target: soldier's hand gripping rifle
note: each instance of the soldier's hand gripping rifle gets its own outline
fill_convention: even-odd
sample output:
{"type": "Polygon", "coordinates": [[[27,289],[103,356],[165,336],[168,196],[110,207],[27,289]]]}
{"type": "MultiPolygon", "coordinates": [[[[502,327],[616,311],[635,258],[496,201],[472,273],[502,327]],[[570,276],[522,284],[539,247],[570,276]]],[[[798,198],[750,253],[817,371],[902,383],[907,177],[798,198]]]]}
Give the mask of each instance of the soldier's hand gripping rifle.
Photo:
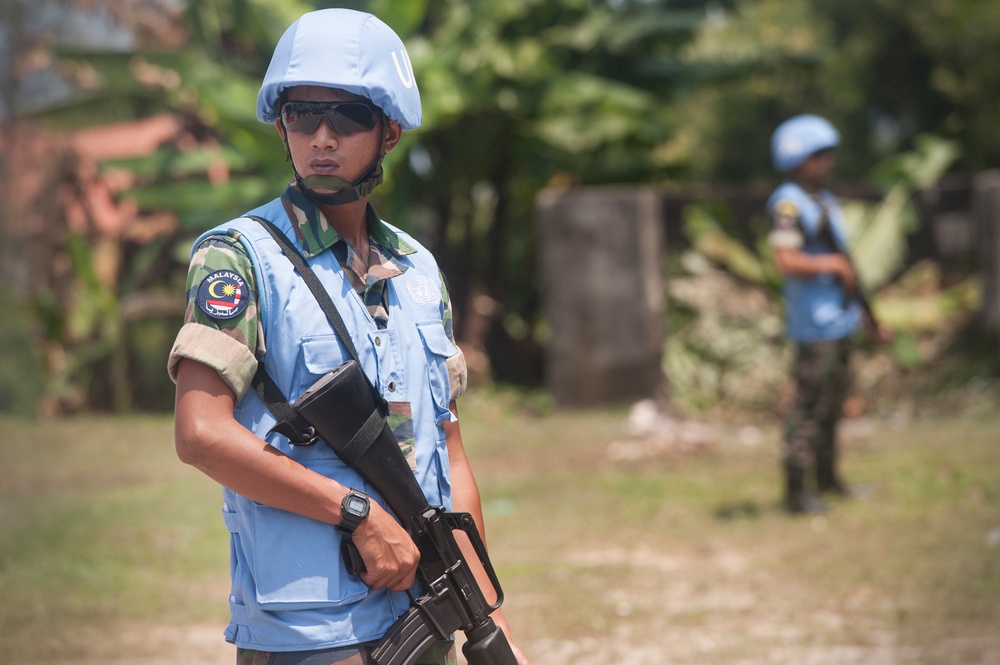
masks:
{"type": "MultiPolygon", "coordinates": [[[[374,392],[357,363],[351,359],[322,378],[297,400],[293,408],[335,451],[344,462],[353,468],[381,494],[409,532],[420,552],[418,575],[425,593],[412,601],[411,606],[389,629],[372,653],[375,665],[410,665],[435,641],[447,639],[457,630],[464,631],[467,639],[462,651],[470,665],[516,665],[516,659],[505,635],[489,615],[503,603],[502,591],[473,518],[467,513],[446,513],[442,508],[430,506],[385,419],[384,403],[377,405],[374,392]],[[455,539],[454,531],[462,531],[468,536],[497,596],[495,603],[488,603],[455,539]]],[[[353,544],[346,540],[345,562],[357,575],[360,558],[353,544]]]]}

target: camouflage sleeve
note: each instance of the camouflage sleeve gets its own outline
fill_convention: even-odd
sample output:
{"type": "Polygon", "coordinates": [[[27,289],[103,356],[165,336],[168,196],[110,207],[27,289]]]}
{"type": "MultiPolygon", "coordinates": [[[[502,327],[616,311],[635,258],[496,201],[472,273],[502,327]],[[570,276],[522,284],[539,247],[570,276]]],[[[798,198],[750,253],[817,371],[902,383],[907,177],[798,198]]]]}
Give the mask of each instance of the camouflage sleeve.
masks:
{"type": "Polygon", "coordinates": [[[440,276],[442,288],[442,298],[444,305],[442,324],[448,337],[456,347],[457,353],[447,360],[451,390],[451,400],[455,400],[465,392],[467,385],[468,375],[466,361],[463,351],[458,346],[455,339],[453,325],[453,310],[450,295],[443,272],[440,276]]]}
{"type": "Polygon", "coordinates": [[[805,245],[805,239],[800,218],[801,214],[796,204],[789,200],[781,199],[772,207],[772,223],[771,230],[768,236],[768,242],[774,249],[799,249],[805,245]]]}
{"type": "Polygon", "coordinates": [[[237,401],[241,400],[249,389],[257,367],[257,356],[263,354],[264,345],[252,262],[236,237],[219,235],[209,237],[199,244],[192,257],[187,278],[185,321],[173,345],[168,362],[168,372],[175,381],[177,365],[182,358],[191,359],[212,367],[236,394],[237,401]]]}

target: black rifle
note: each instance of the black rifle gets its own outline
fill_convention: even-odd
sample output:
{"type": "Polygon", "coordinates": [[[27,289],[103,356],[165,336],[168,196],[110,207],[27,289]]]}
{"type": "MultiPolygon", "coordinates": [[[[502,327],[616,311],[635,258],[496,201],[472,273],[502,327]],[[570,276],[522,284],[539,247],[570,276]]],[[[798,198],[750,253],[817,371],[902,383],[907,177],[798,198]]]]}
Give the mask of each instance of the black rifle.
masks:
{"type": "Polygon", "coordinates": [[[872,307],[869,299],[865,293],[860,281],[860,276],[850,254],[840,243],[832,230],[826,207],[821,205],[823,216],[819,224],[820,239],[831,247],[834,252],[843,256],[850,265],[854,273],[857,284],[853,293],[844,290],[844,304],[846,305],[852,300],[856,299],[861,307],[864,315],[870,321],[872,328],[878,328],[879,324],[872,307]]]}
{"type": "MultiPolygon", "coordinates": [[[[516,660],[506,636],[489,615],[502,604],[503,594],[474,520],[470,514],[444,512],[443,508],[430,506],[385,419],[384,402],[377,404],[373,390],[356,361],[350,360],[325,376],[304,393],[293,406],[298,415],[314,428],[316,434],[330,445],[344,462],[353,468],[381,494],[409,532],[420,552],[418,575],[425,591],[389,629],[372,653],[372,660],[378,665],[410,665],[435,641],[449,639],[457,629],[464,631],[467,639],[462,651],[470,665],[516,665],[516,660]],[[494,604],[487,601],[459,547],[454,534],[458,529],[467,535],[497,595],[494,604]]],[[[352,542],[345,539],[344,560],[355,575],[362,570],[360,557],[352,542]]]]}

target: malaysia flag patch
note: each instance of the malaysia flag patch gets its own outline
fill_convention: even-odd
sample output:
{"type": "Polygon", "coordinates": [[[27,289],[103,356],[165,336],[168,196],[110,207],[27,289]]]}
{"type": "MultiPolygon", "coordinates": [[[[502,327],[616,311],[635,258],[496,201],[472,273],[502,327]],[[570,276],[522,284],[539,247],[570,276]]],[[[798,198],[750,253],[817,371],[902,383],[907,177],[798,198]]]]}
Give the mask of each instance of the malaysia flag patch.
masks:
{"type": "Polygon", "coordinates": [[[200,284],[196,298],[197,305],[209,316],[215,319],[222,320],[231,319],[241,314],[245,309],[248,303],[246,281],[240,274],[228,270],[221,270],[208,275],[200,284]]]}

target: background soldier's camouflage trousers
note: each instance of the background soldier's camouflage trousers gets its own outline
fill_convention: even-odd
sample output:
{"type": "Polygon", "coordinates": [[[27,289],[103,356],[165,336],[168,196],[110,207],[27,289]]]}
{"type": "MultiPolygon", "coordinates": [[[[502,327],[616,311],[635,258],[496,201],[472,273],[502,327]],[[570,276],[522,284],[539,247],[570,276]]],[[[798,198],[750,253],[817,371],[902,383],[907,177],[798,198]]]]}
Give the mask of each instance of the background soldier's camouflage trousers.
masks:
{"type": "Polygon", "coordinates": [[[816,488],[820,493],[828,491],[845,491],[836,474],[836,430],[846,397],[851,387],[850,356],[853,342],[848,338],[839,340],[823,341],[798,345],[793,367],[795,394],[793,405],[785,424],[784,464],[787,471],[799,474],[804,483],[810,469],[816,472],[816,488]]]}

